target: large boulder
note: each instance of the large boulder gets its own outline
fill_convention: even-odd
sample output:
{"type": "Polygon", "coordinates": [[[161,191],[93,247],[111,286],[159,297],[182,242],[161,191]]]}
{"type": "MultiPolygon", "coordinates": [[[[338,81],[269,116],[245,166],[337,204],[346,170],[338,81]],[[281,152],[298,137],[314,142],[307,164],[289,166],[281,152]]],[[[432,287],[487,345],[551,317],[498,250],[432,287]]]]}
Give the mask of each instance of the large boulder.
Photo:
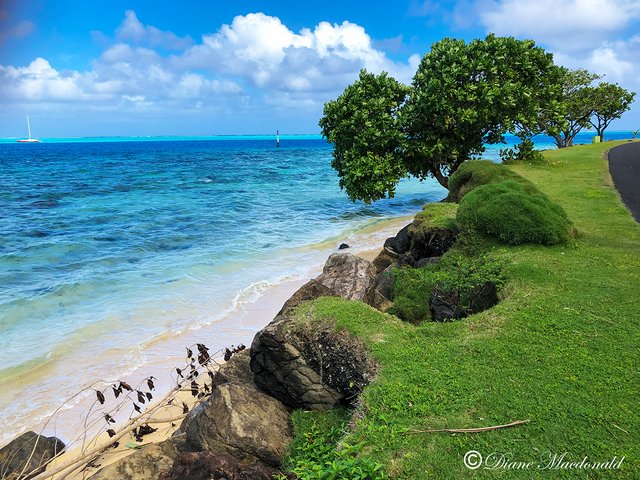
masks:
{"type": "Polygon", "coordinates": [[[400,255],[407,253],[410,248],[411,244],[410,229],[411,223],[401,229],[395,236],[387,239],[384,244],[384,249],[390,249],[394,253],[400,255]]]}
{"type": "Polygon", "coordinates": [[[369,384],[375,374],[376,366],[359,340],[345,331],[337,331],[331,323],[313,322],[303,323],[285,316],[278,316],[266,327],[255,335],[251,350],[251,368],[254,374],[254,382],[271,395],[292,407],[316,410],[326,410],[340,404],[351,405],[365,386],[369,384]]]}
{"type": "Polygon", "coordinates": [[[322,274],[315,279],[317,283],[327,288],[331,294],[349,300],[360,300],[368,303],[373,293],[373,284],[376,273],[375,269],[370,261],[364,259],[349,253],[335,253],[330,255],[323,268],[322,274]]]}
{"type": "Polygon", "coordinates": [[[173,465],[174,461],[182,451],[186,450],[186,445],[184,435],[177,437],[173,437],[162,442],[150,444],[139,450],[105,467],[89,478],[89,480],[156,480],[170,471],[173,465]]]}
{"type": "Polygon", "coordinates": [[[301,287],[287,300],[278,314],[279,315],[286,315],[293,311],[297,306],[306,301],[309,301],[324,296],[331,296],[335,294],[326,286],[320,283],[315,279],[308,282],[301,287]]]}
{"type": "Polygon", "coordinates": [[[174,462],[171,470],[160,476],[159,480],[272,480],[282,472],[261,462],[243,462],[226,453],[215,453],[208,451],[201,452],[185,452],[180,454],[174,462]]]}
{"type": "Polygon", "coordinates": [[[253,386],[239,383],[225,383],[215,388],[203,411],[186,426],[187,439],[193,450],[208,450],[218,454],[226,452],[239,459],[251,461],[256,459],[276,467],[282,462],[292,438],[292,431],[288,410],[276,399],[260,391],[253,386]]]}
{"type": "Polygon", "coordinates": [[[55,437],[47,437],[39,435],[32,431],[28,431],[13,440],[8,444],[0,449],[0,478],[8,480],[12,480],[26,477],[19,477],[24,470],[25,474],[36,471],[41,472],[42,470],[41,466],[62,452],[66,445],[60,440],[55,437]]]}

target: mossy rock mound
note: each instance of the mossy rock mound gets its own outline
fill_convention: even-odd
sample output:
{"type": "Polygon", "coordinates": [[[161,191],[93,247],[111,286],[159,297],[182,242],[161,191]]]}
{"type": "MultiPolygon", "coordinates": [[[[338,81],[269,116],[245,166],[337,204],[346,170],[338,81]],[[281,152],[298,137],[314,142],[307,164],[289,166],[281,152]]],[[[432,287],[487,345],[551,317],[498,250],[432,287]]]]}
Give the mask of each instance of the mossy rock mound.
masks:
{"type": "Polygon", "coordinates": [[[448,181],[449,193],[448,200],[452,202],[460,202],[465,195],[480,186],[489,184],[498,183],[508,180],[512,180],[521,184],[527,193],[539,193],[536,187],[531,183],[502,164],[498,164],[488,160],[471,160],[463,163],[451,176],[448,181]]]}
{"type": "Polygon", "coordinates": [[[255,336],[251,348],[251,359],[250,366],[254,376],[254,381],[261,389],[290,407],[314,410],[327,410],[339,405],[352,405],[365,386],[369,384],[375,375],[377,365],[370,357],[368,351],[360,340],[345,330],[336,327],[334,322],[329,319],[319,319],[298,314],[296,309],[287,315],[278,316],[255,336]]]}
{"type": "Polygon", "coordinates": [[[456,216],[457,204],[449,203],[429,203],[416,216],[413,222],[404,228],[394,237],[387,239],[384,245],[386,252],[384,256],[390,255],[395,258],[384,261],[376,259],[373,264],[384,267],[377,270],[380,271],[393,263],[414,266],[418,265],[421,260],[441,256],[451,248],[457,239],[458,233],[456,222],[456,216]]]}
{"type": "Polygon", "coordinates": [[[465,229],[473,229],[509,245],[530,244],[555,245],[567,242],[570,238],[571,224],[562,208],[540,193],[529,193],[522,183],[512,180],[479,186],[464,196],[457,211],[458,224],[465,229]]]}
{"type": "Polygon", "coordinates": [[[443,322],[464,318],[492,307],[498,303],[498,292],[504,281],[503,265],[486,257],[467,257],[450,251],[439,263],[420,268],[405,268],[397,269],[393,272],[394,282],[392,289],[393,306],[387,311],[405,321],[416,324],[429,320],[443,322]]]}

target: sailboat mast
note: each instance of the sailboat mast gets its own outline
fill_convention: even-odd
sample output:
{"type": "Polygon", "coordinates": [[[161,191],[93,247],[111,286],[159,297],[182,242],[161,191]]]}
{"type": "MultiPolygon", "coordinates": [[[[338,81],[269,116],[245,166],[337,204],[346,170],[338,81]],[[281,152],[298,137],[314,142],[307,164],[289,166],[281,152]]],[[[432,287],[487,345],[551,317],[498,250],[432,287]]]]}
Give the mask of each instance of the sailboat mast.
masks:
{"type": "Polygon", "coordinates": [[[31,139],[30,126],[29,118],[27,114],[28,135],[28,138],[31,139]]]}

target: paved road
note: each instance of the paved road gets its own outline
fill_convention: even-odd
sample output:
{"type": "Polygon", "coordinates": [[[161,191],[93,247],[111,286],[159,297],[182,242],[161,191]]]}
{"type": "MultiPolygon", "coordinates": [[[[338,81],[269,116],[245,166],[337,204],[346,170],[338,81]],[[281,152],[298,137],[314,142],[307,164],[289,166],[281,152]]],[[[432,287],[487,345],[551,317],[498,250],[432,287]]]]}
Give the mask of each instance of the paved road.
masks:
{"type": "Polygon", "coordinates": [[[609,153],[609,170],[616,188],[620,194],[623,202],[630,211],[635,220],[640,223],[640,142],[633,142],[614,147],[609,153]]]}

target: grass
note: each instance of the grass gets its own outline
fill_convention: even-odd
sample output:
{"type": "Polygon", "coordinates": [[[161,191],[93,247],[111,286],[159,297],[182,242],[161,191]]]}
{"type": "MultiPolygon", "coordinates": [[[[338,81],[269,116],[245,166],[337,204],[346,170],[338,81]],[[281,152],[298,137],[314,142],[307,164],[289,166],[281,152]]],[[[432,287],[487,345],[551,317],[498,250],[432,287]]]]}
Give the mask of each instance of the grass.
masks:
{"type": "Polygon", "coordinates": [[[449,190],[448,199],[453,202],[460,202],[465,195],[479,186],[511,180],[519,182],[528,193],[537,193],[536,187],[504,165],[487,160],[474,160],[465,162],[452,174],[448,182],[449,190]]]}
{"type": "Polygon", "coordinates": [[[465,195],[457,212],[457,221],[462,228],[473,229],[498,239],[502,242],[513,245],[528,243],[536,243],[544,245],[551,245],[568,242],[570,237],[570,224],[563,209],[544,195],[527,193],[519,182],[511,179],[502,182],[482,185],[465,195]]]}
{"type": "MultiPolygon", "coordinates": [[[[380,374],[364,393],[351,428],[343,428],[343,438],[334,440],[336,453],[340,444],[360,445],[356,455],[363,463],[378,462],[389,477],[407,479],[528,478],[640,478],[640,239],[640,229],[620,201],[608,175],[604,152],[615,144],[605,143],[546,152],[546,165],[515,165],[509,168],[535,184],[544,194],[562,206],[580,234],[570,245],[547,247],[536,245],[506,246],[482,244],[485,253],[507,263],[507,283],[502,290],[502,302],[492,309],[456,322],[413,325],[359,303],[326,297],[302,306],[299,313],[315,319],[333,319],[337,325],[360,336],[380,364],[380,374]],[[538,462],[548,453],[560,455],[567,452],[565,459],[601,461],[625,457],[620,471],[478,469],[471,471],[463,465],[463,456],[468,450],[505,455],[513,461],[538,462]],[[507,423],[516,420],[530,420],[527,425],[475,434],[409,433],[416,429],[481,427],[507,423]]],[[[336,414],[298,413],[294,417],[299,439],[313,421],[327,429],[344,427],[344,418],[336,414]]],[[[293,451],[290,461],[304,459],[304,453],[293,451]]]]}

